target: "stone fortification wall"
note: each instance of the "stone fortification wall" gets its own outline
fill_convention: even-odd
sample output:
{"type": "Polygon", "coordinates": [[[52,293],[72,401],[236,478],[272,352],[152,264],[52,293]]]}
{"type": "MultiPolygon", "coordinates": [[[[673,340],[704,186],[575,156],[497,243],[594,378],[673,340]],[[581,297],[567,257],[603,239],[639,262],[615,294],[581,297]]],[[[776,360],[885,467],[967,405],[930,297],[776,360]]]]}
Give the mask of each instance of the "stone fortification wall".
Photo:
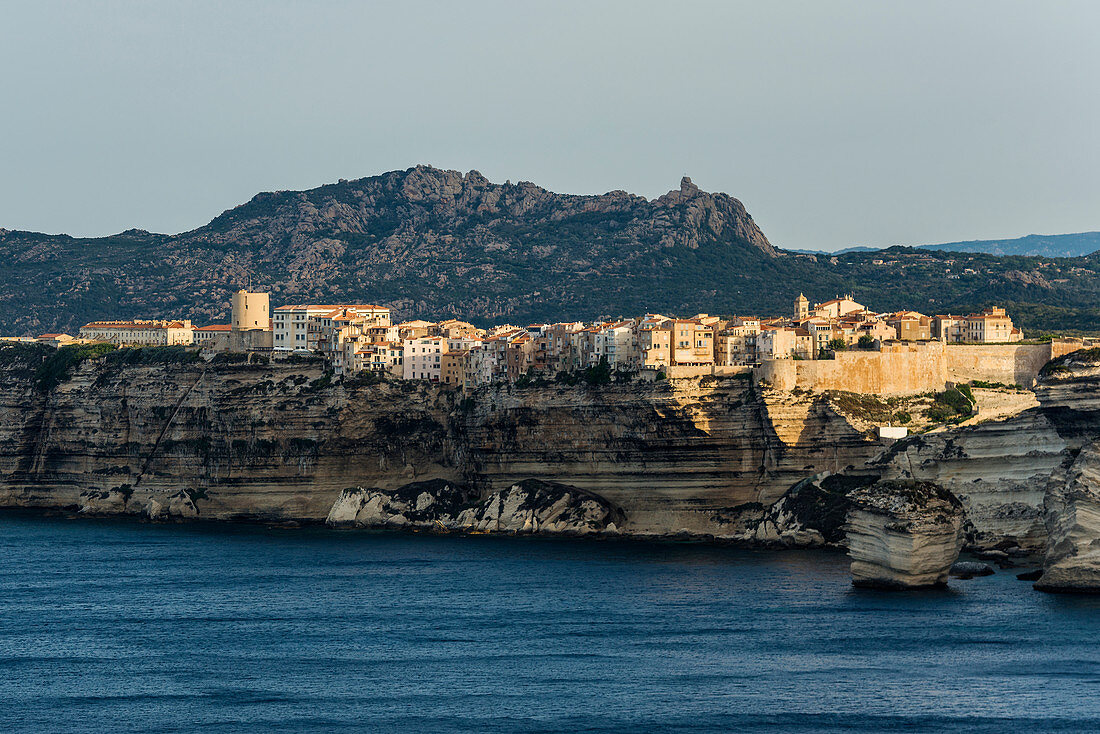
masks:
{"type": "Polygon", "coordinates": [[[726,377],[749,373],[753,370],[750,366],[738,365],[675,365],[663,368],[663,370],[669,379],[685,379],[709,376],[726,377]]]}
{"type": "Polygon", "coordinates": [[[1074,340],[1056,340],[1046,344],[992,345],[951,345],[946,348],[948,354],[946,379],[953,382],[965,382],[980,380],[1033,387],[1040,369],[1050,360],[1081,348],[1082,344],[1074,340]]]}
{"type": "Polygon", "coordinates": [[[837,353],[835,359],[806,361],[786,360],[765,360],[755,371],[755,379],[776,389],[785,390],[801,389],[814,391],[837,390],[868,394],[903,395],[943,390],[948,382],[966,382],[978,380],[1032,387],[1040,370],[1051,359],[1081,348],[1083,343],[1075,340],[1058,340],[1045,344],[946,345],[939,342],[891,343],[884,345],[882,351],[854,351],[837,353]]]}
{"type": "Polygon", "coordinates": [[[908,345],[886,345],[882,351],[861,351],[839,352],[833,360],[765,360],[756,371],[756,379],[780,390],[806,389],[815,391],[836,390],[873,394],[914,394],[942,389],[947,371],[944,345],[936,342],[908,345]]]}

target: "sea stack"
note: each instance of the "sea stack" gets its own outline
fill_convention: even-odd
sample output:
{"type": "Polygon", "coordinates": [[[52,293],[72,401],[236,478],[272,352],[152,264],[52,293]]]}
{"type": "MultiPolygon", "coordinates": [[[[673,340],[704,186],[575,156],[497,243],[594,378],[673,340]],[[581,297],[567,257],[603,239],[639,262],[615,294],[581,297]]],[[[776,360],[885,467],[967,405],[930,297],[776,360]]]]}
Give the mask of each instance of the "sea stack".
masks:
{"type": "Polygon", "coordinates": [[[848,493],[850,504],[846,528],[853,586],[886,589],[911,589],[945,587],[952,564],[957,558],[962,545],[963,506],[956,497],[935,483],[923,481],[884,480],[848,493]]]}

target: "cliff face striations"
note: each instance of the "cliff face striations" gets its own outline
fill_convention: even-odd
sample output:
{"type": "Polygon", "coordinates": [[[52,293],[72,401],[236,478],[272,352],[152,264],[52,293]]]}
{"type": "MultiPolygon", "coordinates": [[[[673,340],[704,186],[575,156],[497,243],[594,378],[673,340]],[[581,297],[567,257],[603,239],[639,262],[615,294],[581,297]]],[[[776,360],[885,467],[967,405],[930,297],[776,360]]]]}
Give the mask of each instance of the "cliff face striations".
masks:
{"type": "Polygon", "coordinates": [[[847,520],[847,536],[853,584],[862,587],[903,589],[945,586],[952,565],[957,558],[963,543],[962,528],[964,513],[960,501],[940,486],[929,482],[885,480],[853,491],[847,496],[851,504],[847,520]]]}
{"type": "MultiPolygon", "coordinates": [[[[843,528],[858,496],[883,494],[874,487],[930,486],[959,502],[964,541],[975,549],[1046,551],[1042,589],[1073,590],[1100,588],[1100,559],[1093,549],[1100,534],[1100,353],[1078,352],[1050,363],[1035,389],[1039,405],[981,423],[922,434],[888,446],[873,438],[872,423],[851,396],[771,390],[737,377],[621,382],[599,387],[557,384],[491,386],[464,396],[423,382],[332,378],[316,360],[269,363],[266,358],[220,357],[208,362],[182,350],[121,350],[57,370],[47,346],[0,345],[0,506],[172,518],[314,522],[365,527],[407,527],[446,531],[600,533],[710,537],[763,545],[808,546],[853,544],[843,528]]],[[[898,546],[882,543],[884,568],[902,568],[898,546]]],[[[876,535],[857,513],[848,525],[876,535]]]]}
{"type": "Polygon", "coordinates": [[[740,538],[752,533],[765,508],[805,475],[862,463],[882,449],[819,399],[758,394],[745,380],[635,382],[599,387],[486,388],[465,399],[434,386],[410,381],[373,384],[330,380],[316,363],[270,365],[242,363],[133,364],[105,359],[86,361],[56,388],[44,394],[34,386],[33,365],[10,359],[4,362],[0,401],[0,505],[167,517],[325,521],[347,487],[392,492],[417,481],[440,480],[462,485],[482,499],[531,478],[596,494],[627,518],[616,527],[635,534],[691,533],[740,538]]]}
{"type": "Polygon", "coordinates": [[[1075,591],[1100,592],[1100,350],[1092,349],[1069,354],[1047,365],[1037,390],[1044,412],[1067,444],[1063,462],[1048,480],[1043,504],[1045,527],[1049,536],[1044,561],[1044,572],[1036,584],[1038,589],[1060,592],[1075,591]]]}

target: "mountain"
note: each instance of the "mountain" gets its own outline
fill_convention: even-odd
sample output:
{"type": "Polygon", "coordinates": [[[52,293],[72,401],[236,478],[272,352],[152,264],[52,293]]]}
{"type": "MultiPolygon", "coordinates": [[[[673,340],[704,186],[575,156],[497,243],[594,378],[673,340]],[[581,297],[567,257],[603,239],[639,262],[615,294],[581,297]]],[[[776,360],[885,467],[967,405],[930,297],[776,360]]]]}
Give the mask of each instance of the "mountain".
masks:
{"type": "MultiPolygon", "coordinates": [[[[465,174],[422,167],[296,192],[265,193],[219,216],[204,227],[172,237],[133,230],[97,240],[0,230],[0,256],[9,266],[0,277],[0,329],[23,332],[57,328],[71,331],[93,317],[187,315],[203,321],[224,318],[229,289],[251,282],[253,287],[271,290],[275,302],[350,300],[387,302],[405,315],[465,315],[483,320],[592,315],[635,306],[653,293],[653,282],[678,281],[676,264],[692,253],[703,259],[721,254],[729,261],[776,258],[777,252],[738,201],[726,195],[702,192],[685,177],[680,188],[652,201],[617,190],[600,196],[559,195],[528,182],[493,184],[475,170],[465,174]]],[[[672,282],[668,292],[683,292],[654,304],[689,309],[705,301],[672,282]]]]}
{"type": "Polygon", "coordinates": [[[1072,257],[1088,255],[1100,250],[1100,232],[1081,233],[1054,235],[1029,235],[1014,239],[992,240],[979,240],[918,246],[922,249],[929,249],[962,252],[977,252],[998,255],[1025,255],[1051,257],[1072,257]]]}
{"type": "Polygon", "coordinates": [[[474,170],[466,174],[421,166],[302,191],[263,193],[195,230],[172,236],[132,230],[100,239],[0,230],[0,334],[74,333],[83,323],[100,318],[179,317],[206,323],[227,321],[229,292],[246,284],[272,292],[273,302],[379,302],[393,307],[400,318],[461,316],[479,323],[580,319],[645,313],[787,313],[800,290],[816,301],[847,292],[876,310],[911,308],[933,313],[966,311],[996,302],[1010,306],[1020,324],[1033,328],[1100,330],[1100,263],[1093,258],[1053,259],[950,253],[899,247],[834,254],[797,253],[774,248],[739,201],[723,193],[705,193],[685,177],[678,188],[653,200],[619,191],[589,196],[558,194],[527,182],[494,184],[474,170]]]}

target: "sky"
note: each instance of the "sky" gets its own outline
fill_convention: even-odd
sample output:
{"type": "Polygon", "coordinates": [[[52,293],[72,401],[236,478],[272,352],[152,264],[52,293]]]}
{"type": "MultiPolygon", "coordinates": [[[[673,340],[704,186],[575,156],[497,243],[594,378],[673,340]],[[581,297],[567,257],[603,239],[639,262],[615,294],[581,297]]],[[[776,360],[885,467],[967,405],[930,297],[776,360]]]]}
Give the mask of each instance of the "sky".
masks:
{"type": "Polygon", "coordinates": [[[784,1],[468,2],[61,2],[4,0],[0,16],[0,228],[102,236],[135,227],[168,234],[193,229],[261,191],[301,189],[423,164],[466,171],[475,168],[495,182],[527,180],[562,193],[600,193],[620,188],[652,198],[677,187],[685,174],[703,189],[739,197],[772,242],[780,247],[814,249],[926,243],[1100,230],[1100,2],[872,2],[784,1]]]}

